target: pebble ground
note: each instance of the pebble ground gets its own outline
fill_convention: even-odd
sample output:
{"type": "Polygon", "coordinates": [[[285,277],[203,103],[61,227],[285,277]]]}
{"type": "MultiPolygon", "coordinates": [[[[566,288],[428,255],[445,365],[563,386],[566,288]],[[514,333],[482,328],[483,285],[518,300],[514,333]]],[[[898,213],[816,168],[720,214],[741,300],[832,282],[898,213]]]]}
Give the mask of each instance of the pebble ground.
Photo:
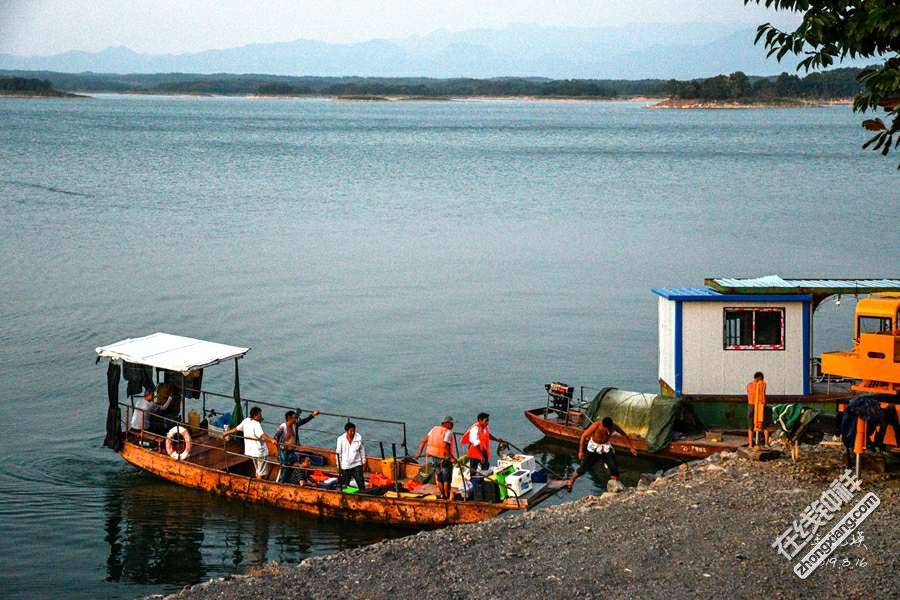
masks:
{"type": "Polygon", "coordinates": [[[729,453],[687,465],[621,493],[593,497],[473,525],[456,526],[418,534],[332,555],[307,559],[298,565],[267,565],[250,576],[230,577],[192,586],[168,598],[212,599],[357,598],[385,599],[428,598],[503,598],[511,600],[547,598],[843,598],[900,598],[900,481],[894,476],[868,476],[856,500],[869,490],[877,493],[882,503],[860,527],[865,542],[836,550],[834,565],[824,564],[804,581],[792,573],[793,564],[770,547],[772,543],[843,468],[841,450],[829,446],[806,447],[799,463],[784,459],[760,463],[729,453]]]}

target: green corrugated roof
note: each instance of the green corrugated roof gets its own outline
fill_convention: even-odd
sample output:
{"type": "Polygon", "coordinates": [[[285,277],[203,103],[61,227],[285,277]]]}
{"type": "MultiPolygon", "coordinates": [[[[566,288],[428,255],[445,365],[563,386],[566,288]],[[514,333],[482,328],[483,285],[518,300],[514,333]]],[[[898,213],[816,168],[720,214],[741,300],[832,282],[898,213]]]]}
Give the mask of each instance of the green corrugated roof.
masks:
{"type": "Polygon", "coordinates": [[[775,275],[753,278],[708,278],[703,281],[706,286],[721,293],[740,294],[812,294],[816,296],[827,296],[835,294],[868,294],[878,292],[900,291],[900,279],[871,278],[835,279],[786,279],[775,275]]]}

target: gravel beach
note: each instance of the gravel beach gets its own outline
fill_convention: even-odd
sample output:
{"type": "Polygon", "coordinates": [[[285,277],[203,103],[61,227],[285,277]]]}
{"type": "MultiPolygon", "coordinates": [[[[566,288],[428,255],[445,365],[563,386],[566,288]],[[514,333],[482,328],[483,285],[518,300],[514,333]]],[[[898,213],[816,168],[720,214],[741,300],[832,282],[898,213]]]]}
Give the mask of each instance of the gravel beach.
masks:
{"type": "MultiPolygon", "coordinates": [[[[617,494],[610,493],[486,522],[427,532],[329,556],[306,559],[298,565],[269,565],[249,575],[216,580],[190,587],[168,598],[212,599],[249,598],[411,598],[434,597],[465,598],[683,598],[900,598],[897,555],[900,548],[900,491],[896,477],[864,474],[862,491],[856,492],[852,505],[872,490],[882,503],[858,529],[857,544],[836,549],[834,564],[823,564],[804,581],[791,571],[805,551],[789,561],[770,545],[843,470],[842,450],[833,446],[806,447],[798,464],[783,459],[760,463],[728,453],[679,467],[662,477],[617,494]]],[[[837,521],[837,517],[818,533],[822,535],[837,521]]]]}

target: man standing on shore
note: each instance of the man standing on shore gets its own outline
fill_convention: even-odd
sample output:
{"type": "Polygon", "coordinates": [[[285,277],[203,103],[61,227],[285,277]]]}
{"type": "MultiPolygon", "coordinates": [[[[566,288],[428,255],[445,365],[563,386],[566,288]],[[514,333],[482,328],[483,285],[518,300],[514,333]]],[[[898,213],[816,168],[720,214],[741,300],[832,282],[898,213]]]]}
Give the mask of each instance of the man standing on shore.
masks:
{"type": "Polygon", "coordinates": [[[365,491],[364,468],[366,457],[362,437],[356,431],[356,427],[353,423],[349,422],[344,426],[345,434],[338,437],[336,447],[336,454],[340,476],[340,488],[348,487],[350,479],[355,480],[357,489],[361,491],[365,491]]]}
{"type": "Polygon", "coordinates": [[[615,452],[609,441],[613,433],[617,433],[624,437],[629,445],[631,454],[636,456],[637,452],[633,443],[625,431],[615,424],[609,416],[603,418],[601,422],[594,422],[583,433],[579,441],[579,447],[578,458],[581,462],[572,477],[567,483],[567,490],[571,491],[576,480],[590,469],[600,459],[609,470],[612,480],[618,480],[619,472],[615,457],[615,452]],[[584,451],[586,439],[587,441],[587,452],[584,451]]]}
{"type": "Polygon", "coordinates": [[[764,423],[764,415],[766,400],[766,383],[763,373],[758,371],[754,374],[753,379],[747,385],[747,390],[748,406],[747,411],[748,433],[748,444],[750,448],[754,448],[754,432],[763,432],[764,444],[768,447],[768,431],[765,430],[764,423]]]}

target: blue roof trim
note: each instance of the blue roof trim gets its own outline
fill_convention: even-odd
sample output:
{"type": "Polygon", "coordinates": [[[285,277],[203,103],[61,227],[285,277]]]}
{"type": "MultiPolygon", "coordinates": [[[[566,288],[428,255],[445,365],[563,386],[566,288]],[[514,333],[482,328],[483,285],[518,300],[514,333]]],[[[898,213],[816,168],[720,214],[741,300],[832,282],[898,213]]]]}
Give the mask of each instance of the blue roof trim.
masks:
{"type": "Polygon", "coordinates": [[[812,302],[812,294],[723,294],[708,288],[651,288],[652,293],[672,301],[711,301],[726,302],[730,301],[753,302],[812,302]]]}

